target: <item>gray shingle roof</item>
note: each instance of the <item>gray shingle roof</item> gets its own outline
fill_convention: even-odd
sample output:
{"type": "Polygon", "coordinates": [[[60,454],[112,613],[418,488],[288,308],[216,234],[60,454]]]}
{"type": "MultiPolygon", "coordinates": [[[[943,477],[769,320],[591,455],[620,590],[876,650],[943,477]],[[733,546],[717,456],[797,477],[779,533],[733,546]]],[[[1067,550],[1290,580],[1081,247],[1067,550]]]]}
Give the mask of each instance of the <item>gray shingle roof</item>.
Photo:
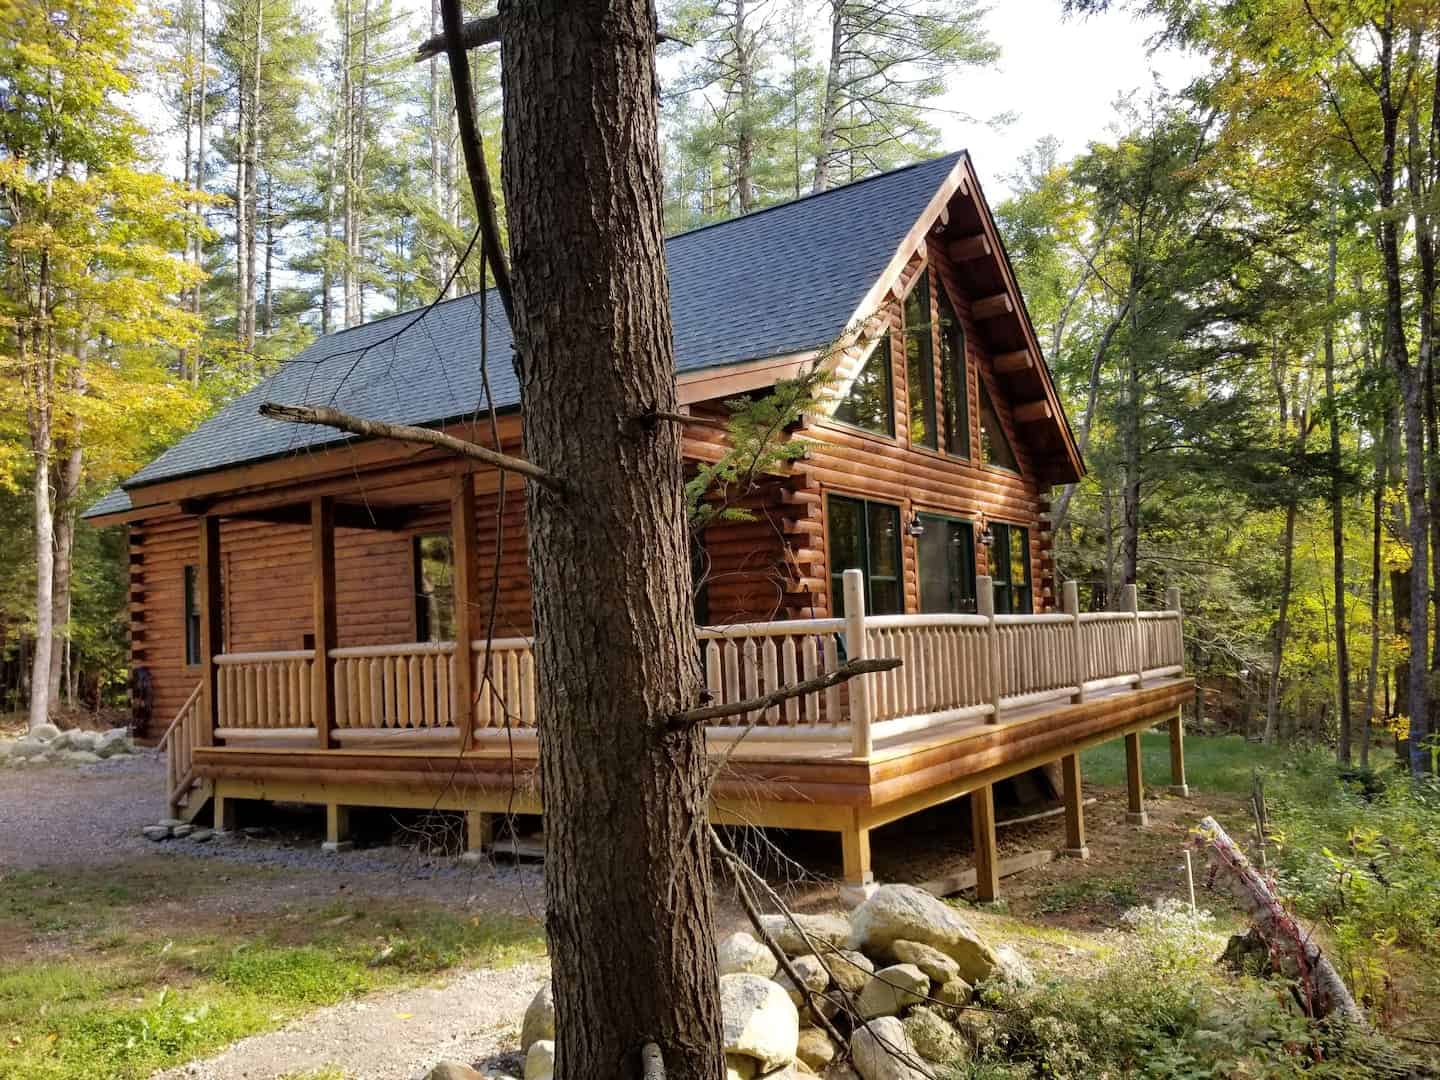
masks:
{"type": "MultiPolygon", "coordinates": [[[[829,344],[842,330],[958,159],[961,151],[669,238],[666,243],[677,366],[683,372],[806,351],[829,344]]],[[[268,399],[289,404],[330,404],[349,413],[401,423],[434,424],[466,417],[487,404],[479,368],[481,296],[476,294],[443,302],[427,312],[397,314],[318,339],[249,392],[234,400],[125,482],[127,488],[266,459],[345,440],[348,436],[325,428],[292,425],[259,417],[257,407],[268,399]]],[[[502,306],[493,290],[483,298],[488,307],[488,375],[495,406],[517,407],[521,396],[511,365],[512,343],[502,306]]],[[[131,502],[123,490],[116,490],[88,510],[86,517],[125,511],[131,502]]]]}

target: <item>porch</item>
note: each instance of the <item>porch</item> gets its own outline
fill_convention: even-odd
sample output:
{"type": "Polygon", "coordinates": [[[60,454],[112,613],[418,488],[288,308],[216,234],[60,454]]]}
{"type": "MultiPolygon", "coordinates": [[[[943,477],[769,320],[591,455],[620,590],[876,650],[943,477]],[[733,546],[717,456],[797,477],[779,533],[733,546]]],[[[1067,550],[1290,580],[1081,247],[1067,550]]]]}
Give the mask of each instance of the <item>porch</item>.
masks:
{"type": "MultiPolygon", "coordinates": [[[[716,821],[840,833],[848,882],[870,879],[870,830],[940,802],[972,795],[978,894],[998,894],[993,786],[1009,777],[1058,760],[1064,784],[1067,852],[1081,858],[1086,852],[1078,752],[1117,736],[1128,739],[1132,822],[1145,822],[1138,733],[1164,720],[1171,725],[1173,786],[1185,788],[1179,707],[1191,692],[1183,673],[1183,626],[1178,594],[1171,590],[1164,610],[1141,611],[1131,586],[1119,612],[1081,612],[1073,582],[1062,590],[1062,611],[1030,615],[995,614],[991,579],[977,577],[977,614],[868,615],[860,570],[846,571],[842,616],[698,628],[705,678],[713,703],[731,704],[833,670],[846,658],[897,657],[901,667],[797,698],[752,716],[753,726],[729,724],[706,729],[712,755],[721,768],[711,812],[716,821]]],[[[314,648],[222,653],[219,516],[200,516],[200,683],[165,734],[172,813],[193,816],[212,800],[217,827],[231,823],[235,799],[322,803],[328,810],[328,844],[345,844],[348,807],[364,806],[450,809],[468,813],[467,844],[478,851],[490,842],[495,814],[540,812],[535,664],[531,637],[484,638],[476,576],[474,482],[467,472],[451,481],[451,539],[454,549],[454,640],[340,647],[337,642],[334,557],[337,508],[332,495],[309,500],[314,648]]]]}

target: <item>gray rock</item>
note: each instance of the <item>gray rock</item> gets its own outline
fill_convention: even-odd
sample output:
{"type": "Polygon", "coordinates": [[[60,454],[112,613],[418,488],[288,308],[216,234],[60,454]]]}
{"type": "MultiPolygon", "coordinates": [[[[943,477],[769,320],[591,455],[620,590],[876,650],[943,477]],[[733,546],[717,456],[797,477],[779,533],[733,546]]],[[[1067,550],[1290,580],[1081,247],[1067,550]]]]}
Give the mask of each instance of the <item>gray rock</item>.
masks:
{"type": "Polygon", "coordinates": [[[863,1080],[933,1080],[933,1073],[911,1043],[905,1028],[899,1019],[892,1016],[875,1019],[857,1029],[851,1037],[850,1048],[855,1068],[863,1080]]]}
{"type": "Polygon", "coordinates": [[[554,1042],[550,1040],[540,1040],[533,1043],[526,1053],[522,1080],[551,1080],[554,1069],[554,1042]]]}
{"type": "Polygon", "coordinates": [[[47,723],[43,723],[29,729],[28,735],[43,742],[49,742],[59,737],[61,733],[59,728],[52,724],[47,723]]]}
{"type": "MultiPolygon", "coordinates": [[[[821,959],[813,954],[790,958],[792,967],[807,989],[817,993],[826,989],[829,985],[829,976],[821,959]]],[[[787,972],[781,971],[773,980],[787,993],[798,1008],[806,1004],[807,996],[800,988],[795,986],[787,972]]]]}
{"type": "Polygon", "coordinates": [[[807,1027],[800,1032],[795,1058],[816,1072],[820,1072],[832,1062],[837,1052],[837,1047],[826,1032],[816,1027],[807,1027]]]}
{"type": "Polygon", "coordinates": [[[170,831],[169,827],[161,825],[150,825],[142,828],[142,833],[147,839],[157,842],[166,840],[170,838],[170,831]]]}
{"type": "Polygon", "coordinates": [[[172,829],[187,824],[181,819],[170,817],[159,820],[158,824],[167,828],[172,829]]]}
{"type": "Polygon", "coordinates": [[[14,740],[0,739],[0,764],[2,764],[9,758],[14,740]]]}
{"type": "Polygon", "coordinates": [[[850,945],[872,956],[891,957],[896,940],[906,940],[932,946],[958,963],[960,976],[972,984],[990,976],[1000,966],[997,956],[958,911],[915,886],[890,884],[882,886],[852,913],[850,945]]]}
{"type": "Polygon", "coordinates": [[[862,953],[851,950],[841,950],[836,953],[830,954],[827,958],[834,980],[839,987],[853,994],[861,992],[874,971],[874,963],[862,953]]]}
{"type": "Polygon", "coordinates": [[[214,830],[209,828],[196,828],[190,835],[191,842],[202,843],[209,842],[215,835],[214,830]]]}
{"type": "Polygon", "coordinates": [[[547,980],[541,987],[527,1007],[522,1024],[521,1045],[522,1052],[527,1052],[534,1043],[541,1040],[553,1041],[555,1037],[555,1011],[552,984],[547,980]]]}
{"type": "Polygon", "coordinates": [[[877,971],[867,983],[858,1000],[857,1007],[862,1018],[867,1019],[896,1015],[908,1006],[922,1002],[929,992],[929,980],[916,966],[908,964],[897,964],[877,971]]]}
{"type": "Polygon", "coordinates": [[[995,947],[994,951],[998,961],[997,970],[991,977],[991,981],[998,981],[1014,989],[1026,989],[1035,985],[1035,977],[1027,961],[1009,944],[1002,944],[995,947]]]}
{"type": "Polygon", "coordinates": [[[727,1054],[725,1058],[726,1068],[726,1080],[752,1080],[756,1075],[758,1064],[754,1058],[727,1054]]]}
{"type": "Polygon", "coordinates": [[[943,984],[934,990],[932,996],[946,1005],[957,1007],[967,1004],[972,996],[973,988],[962,979],[957,977],[943,984]]]}
{"type": "Polygon", "coordinates": [[[178,839],[183,839],[192,835],[195,831],[195,826],[185,823],[180,825],[172,827],[170,831],[172,837],[178,839]]]}
{"type": "Polygon", "coordinates": [[[778,963],[770,949],[750,934],[742,931],[732,934],[718,944],[719,974],[750,973],[766,978],[773,978],[778,968],[778,963]]]}
{"type": "Polygon", "coordinates": [[[892,944],[891,951],[898,962],[912,964],[917,967],[936,983],[942,985],[960,976],[958,963],[937,949],[925,944],[901,939],[892,944]]]}
{"type": "Polygon", "coordinates": [[[934,1064],[948,1066],[958,1066],[968,1061],[971,1055],[971,1045],[960,1032],[937,1012],[925,1006],[914,1008],[902,1022],[912,1044],[921,1057],[934,1064]]]}
{"type": "Polygon", "coordinates": [[[128,731],[123,728],[115,728],[102,733],[96,741],[94,751],[104,759],[118,754],[134,752],[133,742],[128,731]]]}
{"type": "Polygon", "coordinates": [[[92,764],[101,760],[98,755],[88,750],[77,749],[69,751],[65,754],[65,760],[74,764],[92,764]]]}
{"type": "Polygon", "coordinates": [[[722,1013],[723,1049],[726,1054],[754,1058],[761,1072],[773,1071],[794,1059],[799,1030],[799,1019],[796,1007],[784,990],[774,982],[750,973],[736,973],[720,977],[720,996],[722,1013]]]}
{"type": "Polygon", "coordinates": [[[452,1061],[441,1061],[426,1075],[426,1080],[484,1080],[483,1074],[463,1063],[452,1061]]]}
{"type": "Polygon", "coordinates": [[[849,935],[850,927],[844,916],[825,914],[799,914],[792,917],[781,915],[762,915],[762,926],[774,939],[781,949],[790,955],[802,955],[814,953],[820,946],[843,947],[849,935]],[[804,937],[796,927],[796,923],[804,933],[804,937]]]}
{"type": "Polygon", "coordinates": [[[26,735],[16,740],[11,746],[11,757],[17,759],[29,759],[41,756],[46,752],[47,744],[44,740],[37,739],[31,735],[26,735]]]}

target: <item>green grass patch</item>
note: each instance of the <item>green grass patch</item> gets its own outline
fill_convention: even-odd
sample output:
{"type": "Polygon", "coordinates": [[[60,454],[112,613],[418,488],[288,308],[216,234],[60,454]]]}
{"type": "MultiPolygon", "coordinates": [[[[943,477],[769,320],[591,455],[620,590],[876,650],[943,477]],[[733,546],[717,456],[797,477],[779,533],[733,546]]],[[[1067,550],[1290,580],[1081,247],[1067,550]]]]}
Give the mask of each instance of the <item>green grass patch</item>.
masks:
{"type": "MultiPolygon", "coordinates": [[[[1293,758],[1296,752],[1286,747],[1268,747],[1248,742],[1241,736],[1187,736],[1185,740],[1187,781],[1193,790],[1245,795],[1250,792],[1255,768],[1280,768],[1293,758]]],[[[1115,739],[1082,752],[1082,770],[1086,780],[1101,785],[1123,787],[1127,781],[1123,739],[1115,739]]],[[[1142,770],[1149,783],[1158,785],[1169,783],[1169,734],[1147,732],[1142,735],[1142,770]]]]}
{"type": "Polygon", "coordinates": [[[1123,879],[1082,878],[1058,883],[1038,898],[1037,910],[1046,914],[1057,914],[1084,909],[1104,908],[1124,910],[1141,904],[1141,896],[1134,881],[1123,879]]]}
{"type": "Polygon", "coordinates": [[[0,964],[0,1078],[54,1080],[95,1077],[136,1078],[216,1051],[236,1039],[274,1027],[313,1008],[377,990],[423,983],[457,966],[502,966],[543,954],[543,930],[537,922],[512,917],[453,912],[428,904],[367,899],[223,920],[176,920],[156,934],[142,923],[151,903],[135,885],[146,869],[116,867],[111,882],[93,873],[51,871],[10,875],[0,880],[0,925],[30,932],[39,954],[0,964]],[[88,907],[104,898],[115,905],[106,913],[88,907]]]}

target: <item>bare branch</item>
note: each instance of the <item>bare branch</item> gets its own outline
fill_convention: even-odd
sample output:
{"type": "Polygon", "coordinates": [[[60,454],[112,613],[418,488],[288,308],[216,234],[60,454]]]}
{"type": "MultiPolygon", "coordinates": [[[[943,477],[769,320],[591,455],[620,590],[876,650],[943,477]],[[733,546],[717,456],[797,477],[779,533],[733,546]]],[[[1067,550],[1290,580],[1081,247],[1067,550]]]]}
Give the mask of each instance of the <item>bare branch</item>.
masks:
{"type": "Polygon", "coordinates": [[[670,731],[684,730],[702,723],[770,708],[791,699],[832,687],[860,675],[891,670],[901,666],[902,662],[898,657],[850,660],[832,672],[780,688],[759,697],[737,702],[702,707],[671,715],[666,722],[670,731]]]}
{"type": "Polygon", "coordinates": [[[652,428],[656,422],[662,420],[687,425],[714,428],[721,430],[729,430],[726,422],[720,419],[698,416],[684,413],[658,410],[651,410],[641,414],[634,418],[634,422],[652,428]]]}
{"type": "MultiPolygon", "coordinates": [[[[501,18],[498,14],[469,19],[464,24],[461,36],[462,49],[468,50],[500,42],[501,18]]],[[[442,32],[423,41],[418,47],[414,58],[415,62],[424,62],[444,52],[446,48],[446,35],[442,32]]],[[[657,29],[656,44],[674,42],[689,46],[691,43],[669,32],[657,29]]]]}
{"type": "Polygon", "coordinates": [[[268,402],[259,406],[260,415],[282,422],[323,426],[361,436],[435,446],[484,463],[502,471],[515,473],[562,495],[568,490],[563,481],[531,462],[480,446],[434,429],[367,419],[351,415],[329,406],[297,406],[268,402]]]}

